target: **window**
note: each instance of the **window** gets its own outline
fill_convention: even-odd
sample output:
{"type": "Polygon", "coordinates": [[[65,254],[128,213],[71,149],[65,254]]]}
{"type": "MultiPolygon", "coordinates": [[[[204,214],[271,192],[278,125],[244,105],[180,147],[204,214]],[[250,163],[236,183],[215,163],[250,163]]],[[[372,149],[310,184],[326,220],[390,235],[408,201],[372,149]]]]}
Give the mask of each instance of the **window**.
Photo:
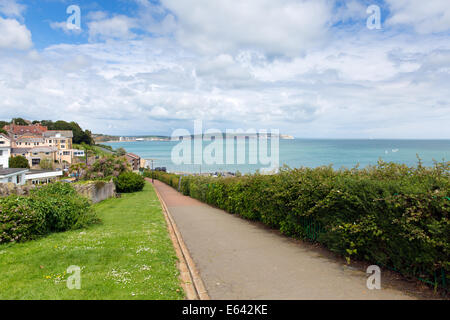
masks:
{"type": "Polygon", "coordinates": [[[3,156],[3,150],[0,150],[0,156],[3,156]]]}
{"type": "Polygon", "coordinates": [[[0,141],[0,144],[5,144],[5,141],[0,141]]]}
{"type": "Polygon", "coordinates": [[[9,183],[13,182],[12,181],[12,177],[9,177],[8,180],[9,183]]]}
{"type": "Polygon", "coordinates": [[[61,149],[65,149],[65,145],[61,145],[61,147],[60,145],[61,149]]]}
{"type": "Polygon", "coordinates": [[[71,154],[70,153],[69,151],[65,151],[64,150],[63,155],[67,156],[71,154]]]}
{"type": "Polygon", "coordinates": [[[40,159],[32,159],[32,165],[34,166],[35,165],[39,165],[40,163],[40,159]]]}
{"type": "Polygon", "coordinates": [[[66,140],[62,140],[59,142],[64,143],[66,142],[66,140]]]}

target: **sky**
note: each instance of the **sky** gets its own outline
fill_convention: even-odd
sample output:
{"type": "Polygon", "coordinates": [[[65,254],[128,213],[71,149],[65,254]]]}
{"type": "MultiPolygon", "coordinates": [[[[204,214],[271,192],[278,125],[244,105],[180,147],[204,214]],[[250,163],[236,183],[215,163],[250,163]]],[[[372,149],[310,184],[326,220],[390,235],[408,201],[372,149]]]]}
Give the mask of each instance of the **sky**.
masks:
{"type": "Polygon", "coordinates": [[[177,128],[192,130],[194,119],[204,120],[204,129],[278,129],[282,133],[300,138],[411,139],[450,139],[450,5],[448,0],[348,0],[249,0],[241,1],[219,0],[0,0],[0,119],[8,120],[14,117],[74,121],[95,133],[122,135],[170,134],[177,128]],[[66,11],[71,4],[80,7],[80,29],[68,28],[77,19],[68,21],[72,13],[66,11]],[[373,28],[373,12],[367,8],[376,5],[380,10],[380,28],[373,28]]]}

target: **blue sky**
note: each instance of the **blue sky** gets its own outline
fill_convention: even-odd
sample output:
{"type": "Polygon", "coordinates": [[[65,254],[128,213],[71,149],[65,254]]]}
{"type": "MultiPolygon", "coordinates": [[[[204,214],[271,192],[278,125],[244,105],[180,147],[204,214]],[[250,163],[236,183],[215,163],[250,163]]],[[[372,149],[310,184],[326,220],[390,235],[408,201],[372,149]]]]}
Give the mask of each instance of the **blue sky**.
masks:
{"type": "Polygon", "coordinates": [[[235,2],[227,0],[108,0],[89,1],[55,0],[0,0],[0,56],[0,120],[18,116],[30,119],[57,119],[74,120],[95,132],[124,135],[141,134],[169,134],[176,128],[191,128],[195,119],[204,119],[206,126],[220,129],[233,128],[279,129],[282,133],[311,138],[450,138],[450,41],[450,7],[447,0],[389,0],[383,1],[348,0],[251,0],[235,2]],[[77,4],[81,10],[81,30],[68,30],[66,8],[77,4]],[[368,29],[365,23],[370,15],[366,11],[370,5],[378,5],[381,11],[381,29],[368,29]]]}

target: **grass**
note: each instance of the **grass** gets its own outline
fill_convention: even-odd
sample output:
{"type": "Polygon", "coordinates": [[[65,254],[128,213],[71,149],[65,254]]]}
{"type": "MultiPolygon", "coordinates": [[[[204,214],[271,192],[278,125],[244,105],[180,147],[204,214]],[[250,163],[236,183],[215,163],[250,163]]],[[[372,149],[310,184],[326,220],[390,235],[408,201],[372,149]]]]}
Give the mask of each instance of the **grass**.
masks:
{"type": "Polygon", "coordinates": [[[169,237],[159,201],[151,185],[147,183],[143,191],[131,194],[124,194],[121,198],[109,199],[94,206],[102,223],[84,229],[55,234],[30,242],[15,244],[0,245],[0,300],[11,299],[135,299],[165,300],[184,299],[184,294],[180,286],[179,273],[176,267],[176,255],[169,237]],[[68,289],[66,280],[71,275],[66,272],[67,268],[72,265],[79,266],[81,270],[81,289],[68,289]]]}

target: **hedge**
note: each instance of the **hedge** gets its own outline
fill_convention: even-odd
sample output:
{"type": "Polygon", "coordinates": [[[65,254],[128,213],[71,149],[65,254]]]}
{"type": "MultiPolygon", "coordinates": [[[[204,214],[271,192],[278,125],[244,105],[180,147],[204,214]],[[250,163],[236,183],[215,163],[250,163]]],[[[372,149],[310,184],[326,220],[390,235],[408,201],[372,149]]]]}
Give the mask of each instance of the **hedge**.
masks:
{"type": "Polygon", "coordinates": [[[132,172],[124,172],[119,175],[119,176],[114,178],[113,180],[116,186],[118,192],[123,193],[128,193],[142,191],[145,185],[145,181],[143,177],[140,175],[136,173],[132,172]]]}
{"type": "Polygon", "coordinates": [[[13,195],[4,198],[0,198],[0,243],[15,242],[20,242],[30,240],[46,234],[81,228],[89,224],[97,221],[96,217],[89,200],[80,196],[70,184],[60,183],[54,183],[31,191],[30,196],[21,196],[13,195]]]}
{"type": "MultiPolygon", "coordinates": [[[[333,251],[351,259],[364,260],[391,268],[403,274],[415,276],[434,284],[448,285],[450,272],[450,225],[448,220],[450,209],[450,162],[436,164],[432,167],[425,167],[420,163],[415,167],[379,161],[378,165],[365,168],[333,170],[331,166],[326,167],[290,169],[284,166],[277,175],[264,175],[256,174],[229,178],[198,176],[184,176],[181,181],[181,192],[192,197],[233,214],[237,214],[245,218],[259,221],[289,236],[317,241],[333,251]]],[[[180,176],[155,171],[155,178],[178,188],[180,176]]]]}

